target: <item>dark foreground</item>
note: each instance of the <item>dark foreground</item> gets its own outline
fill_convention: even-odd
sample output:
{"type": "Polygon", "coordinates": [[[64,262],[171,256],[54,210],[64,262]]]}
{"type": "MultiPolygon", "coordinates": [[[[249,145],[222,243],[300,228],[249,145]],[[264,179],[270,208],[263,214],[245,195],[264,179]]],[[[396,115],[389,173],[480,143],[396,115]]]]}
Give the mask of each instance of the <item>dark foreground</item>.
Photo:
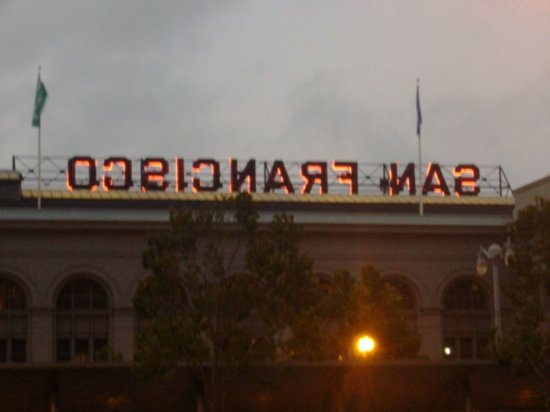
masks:
{"type": "MultiPolygon", "coordinates": [[[[400,362],[369,365],[345,364],[295,364],[280,366],[257,366],[231,371],[227,394],[227,411],[251,412],[284,411],[314,412],[393,411],[512,411],[543,410],[541,383],[518,375],[508,367],[487,363],[454,363],[400,362]]],[[[161,378],[147,379],[133,368],[120,365],[92,365],[46,367],[26,366],[17,368],[5,365],[0,367],[0,411],[7,411],[134,411],[196,411],[203,389],[198,371],[192,368],[182,368],[170,379],[161,378]]]]}

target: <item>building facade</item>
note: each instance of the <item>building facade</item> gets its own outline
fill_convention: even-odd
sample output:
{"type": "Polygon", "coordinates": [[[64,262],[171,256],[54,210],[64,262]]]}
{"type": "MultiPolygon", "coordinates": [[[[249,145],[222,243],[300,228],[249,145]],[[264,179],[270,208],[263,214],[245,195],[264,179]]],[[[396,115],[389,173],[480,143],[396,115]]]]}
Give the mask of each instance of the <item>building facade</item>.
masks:
{"type": "MultiPolygon", "coordinates": [[[[79,190],[42,189],[40,193],[41,208],[37,210],[38,190],[21,187],[21,176],[15,172],[3,172],[0,181],[0,363],[54,364],[98,362],[115,360],[130,363],[134,360],[137,323],[132,306],[132,298],[140,279],[148,276],[142,265],[141,255],[146,246],[148,233],[168,228],[170,208],[190,205],[195,207],[219,200],[220,193],[193,193],[112,191],[108,192],[79,190]]],[[[363,266],[371,264],[401,293],[412,327],[418,331],[421,341],[420,357],[432,360],[472,360],[485,358],[493,327],[493,289],[490,276],[482,277],[475,273],[476,255],[480,245],[503,244],[507,236],[507,225],[513,218],[514,201],[512,197],[455,196],[431,196],[423,198],[423,215],[419,214],[419,196],[345,195],[313,195],[254,193],[253,198],[260,213],[260,222],[268,223],[274,214],[284,212],[291,214],[304,229],[303,252],[315,258],[315,272],[328,278],[336,270],[344,268],[357,276],[363,266]]],[[[501,282],[508,283],[509,275],[503,267],[501,282]]],[[[507,313],[504,301],[504,320],[507,313]]]]}

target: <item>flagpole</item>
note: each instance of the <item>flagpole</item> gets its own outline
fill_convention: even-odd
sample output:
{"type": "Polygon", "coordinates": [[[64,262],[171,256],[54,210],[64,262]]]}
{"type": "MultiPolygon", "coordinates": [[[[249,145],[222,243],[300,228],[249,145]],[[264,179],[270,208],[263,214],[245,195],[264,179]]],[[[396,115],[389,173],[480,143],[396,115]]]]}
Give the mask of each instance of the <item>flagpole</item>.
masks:
{"type": "Polygon", "coordinates": [[[423,209],[423,197],[422,188],[423,184],[422,181],[424,176],[423,175],[422,163],[421,146],[421,134],[419,134],[418,137],[418,153],[419,175],[419,189],[418,187],[419,193],[419,215],[421,216],[424,214],[423,209]]]}
{"type": "Polygon", "coordinates": [[[37,205],[37,209],[40,210],[41,208],[41,124],[38,128],[38,190],[37,205]]]}
{"type": "Polygon", "coordinates": [[[419,80],[417,77],[417,92],[416,97],[417,119],[417,125],[418,147],[418,172],[419,177],[418,181],[419,201],[419,215],[423,216],[424,212],[423,207],[423,195],[422,191],[423,185],[423,177],[422,161],[421,138],[421,130],[422,118],[420,102],[419,89],[419,80]]]}
{"type": "MultiPolygon", "coordinates": [[[[37,205],[37,209],[40,210],[41,208],[41,122],[41,118],[38,125],[38,186],[37,205]]],[[[40,87],[40,82],[41,66],[39,66],[38,71],[38,83],[37,88],[40,87]]]]}
{"type": "Polygon", "coordinates": [[[37,84],[32,121],[32,126],[38,128],[38,178],[37,209],[40,210],[42,197],[41,189],[42,181],[42,164],[41,141],[41,116],[48,94],[46,89],[41,80],[41,65],[38,68],[37,84]]]}

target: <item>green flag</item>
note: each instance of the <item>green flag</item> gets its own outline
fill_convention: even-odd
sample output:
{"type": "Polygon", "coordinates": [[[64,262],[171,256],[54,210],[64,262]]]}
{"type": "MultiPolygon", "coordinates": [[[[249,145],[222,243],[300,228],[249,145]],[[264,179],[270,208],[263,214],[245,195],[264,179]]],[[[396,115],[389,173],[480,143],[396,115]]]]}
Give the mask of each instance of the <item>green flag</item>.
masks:
{"type": "Polygon", "coordinates": [[[39,74],[38,80],[35,99],[33,115],[32,124],[33,127],[40,127],[41,121],[41,114],[47,98],[47,91],[41,79],[39,74]]]}

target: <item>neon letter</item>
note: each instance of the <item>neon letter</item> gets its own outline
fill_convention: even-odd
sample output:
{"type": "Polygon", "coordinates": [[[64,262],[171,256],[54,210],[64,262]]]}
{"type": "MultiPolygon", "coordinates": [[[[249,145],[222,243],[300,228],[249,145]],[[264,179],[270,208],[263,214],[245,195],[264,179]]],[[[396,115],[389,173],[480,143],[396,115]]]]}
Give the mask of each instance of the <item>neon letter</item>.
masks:
{"type": "Polygon", "coordinates": [[[429,163],[424,184],[423,187],[422,194],[426,195],[430,192],[441,193],[445,196],[448,196],[450,193],[439,164],[435,163],[429,163]],[[435,185],[434,182],[434,178],[435,180],[435,185]]]}
{"type": "Polygon", "coordinates": [[[165,191],[169,184],[169,182],[165,180],[165,176],[168,172],[169,168],[168,163],[164,158],[147,158],[141,160],[141,189],[143,192],[150,191],[165,191]]]}
{"type": "Polygon", "coordinates": [[[106,191],[113,190],[127,190],[133,185],[132,178],[132,172],[131,161],[124,157],[110,157],[104,160],[104,167],[103,186],[106,191]],[[115,184],[112,177],[106,173],[112,171],[115,165],[118,165],[122,173],[123,177],[123,184],[115,184]]]}
{"type": "Polygon", "coordinates": [[[460,164],[455,167],[454,171],[455,179],[455,193],[459,196],[476,196],[479,194],[480,190],[479,186],[477,186],[477,182],[480,176],[479,169],[476,165],[472,164],[460,164]]]}
{"type": "Polygon", "coordinates": [[[415,195],[416,193],[415,167],[414,163],[408,163],[404,171],[400,177],[398,175],[398,167],[397,163],[390,163],[390,171],[389,194],[392,195],[397,195],[404,189],[404,185],[407,184],[408,188],[409,195],[415,195]]]}
{"type": "Polygon", "coordinates": [[[192,179],[192,183],[193,191],[197,192],[206,191],[216,191],[222,187],[220,176],[220,171],[219,162],[211,159],[197,159],[193,164],[193,171],[195,176],[192,179]],[[205,166],[210,167],[212,178],[212,186],[203,186],[199,177],[197,177],[201,170],[205,166]]]}
{"type": "Polygon", "coordinates": [[[273,164],[272,168],[266,181],[264,188],[264,192],[267,193],[274,191],[274,190],[283,188],[287,194],[290,193],[294,193],[294,189],[287,172],[284,162],[280,160],[276,160],[273,164]],[[277,175],[280,178],[277,181],[277,175]]]}
{"type": "Polygon", "coordinates": [[[69,190],[79,189],[95,191],[97,189],[98,183],[96,173],[96,161],[94,158],[87,156],[83,156],[79,157],[74,157],[69,159],[67,173],[67,186],[69,190]],[[79,168],[87,169],[87,178],[83,181],[77,181],[77,169],[81,169],[79,168]]]}
{"type": "Polygon", "coordinates": [[[338,174],[338,182],[349,185],[350,190],[350,194],[358,194],[358,169],[357,162],[343,162],[333,161],[333,170],[338,172],[342,171],[343,173],[338,174]]]}
{"type": "Polygon", "coordinates": [[[327,162],[307,162],[301,165],[301,176],[304,182],[302,189],[302,194],[306,193],[310,193],[315,183],[319,183],[319,194],[326,194],[328,191],[327,162]],[[310,168],[315,171],[314,173],[310,172],[310,168]]]}
{"type": "Polygon", "coordinates": [[[251,193],[256,192],[256,164],[254,159],[250,159],[247,163],[245,167],[242,171],[238,171],[237,164],[237,160],[231,158],[229,159],[230,165],[230,192],[239,192],[244,181],[248,179],[248,192],[251,193]]]}
{"type": "Polygon", "coordinates": [[[189,185],[185,182],[184,165],[184,159],[180,158],[176,158],[175,161],[175,170],[176,192],[184,192],[185,188],[189,185]]]}

